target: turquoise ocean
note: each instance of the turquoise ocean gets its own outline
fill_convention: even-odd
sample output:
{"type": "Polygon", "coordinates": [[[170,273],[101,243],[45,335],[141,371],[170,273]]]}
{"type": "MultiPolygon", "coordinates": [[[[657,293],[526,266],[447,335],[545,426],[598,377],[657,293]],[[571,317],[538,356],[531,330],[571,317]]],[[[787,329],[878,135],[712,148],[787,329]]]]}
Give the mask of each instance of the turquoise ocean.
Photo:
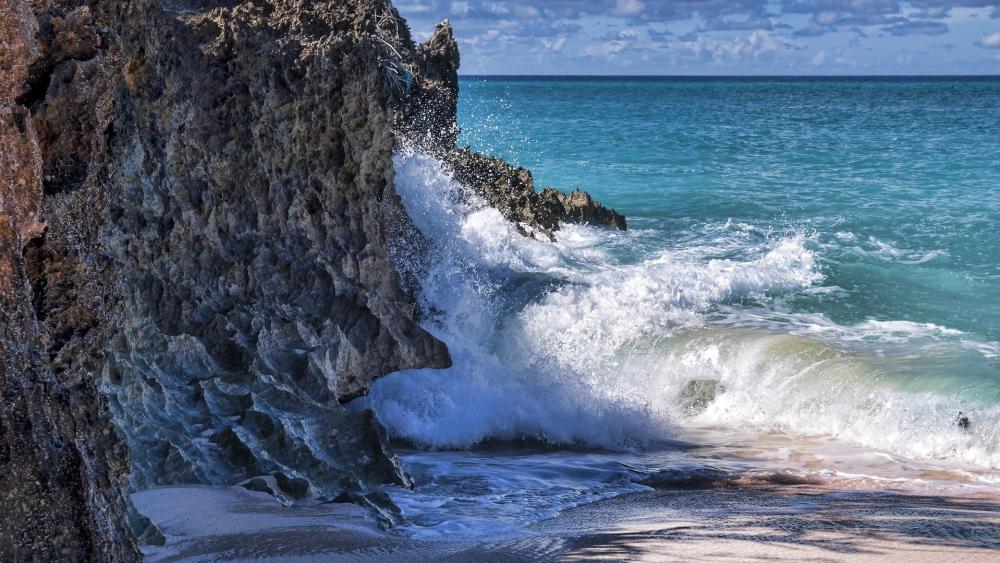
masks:
{"type": "Polygon", "coordinates": [[[399,443],[416,488],[391,492],[408,519],[400,532],[426,538],[510,534],[566,508],[619,494],[648,490],[642,480],[712,475],[763,481],[778,475],[841,488],[996,490],[1000,485],[1000,95],[1000,78],[676,78],[466,77],[461,82],[459,142],[532,170],[537,188],[582,189],[628,217],[628,232],[569,225],[557,233],[557,242],[524,238],[425,155],[402,149],[396,155],[397,189],[416,225],[430,241],[431,258],[417,265],[427,317],[423,325],[448,344],[456,364],[448,370],[413,370],[384,377],[365,401],[399,443]]]}

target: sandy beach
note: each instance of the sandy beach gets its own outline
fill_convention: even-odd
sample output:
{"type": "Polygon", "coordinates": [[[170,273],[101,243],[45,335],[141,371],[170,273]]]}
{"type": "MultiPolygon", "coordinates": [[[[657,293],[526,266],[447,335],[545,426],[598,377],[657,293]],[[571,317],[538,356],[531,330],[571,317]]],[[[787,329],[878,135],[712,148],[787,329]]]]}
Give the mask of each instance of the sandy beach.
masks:
{"type": "Polygon", "coordinates": [[[414,541],[394,531],[383,531],[356,505],[307,503],[285,508],[266,495],[237,488],[209,487],[169,487],[140,492],[133,497],[139,509],[157,523],[169,540],[164,547],[146,548],[147,560],[160,562],[231,561],[531,561],[567,560],[648,561],[736,561],[759,560],[817,561],[1000,561],[1000,498],[981,496],[924,496],[883,491],[837,491],[806,485],[660,491],[627,495],[568,510],[557,517],[526,528],[521,536],[485,541],[414,541]]]}

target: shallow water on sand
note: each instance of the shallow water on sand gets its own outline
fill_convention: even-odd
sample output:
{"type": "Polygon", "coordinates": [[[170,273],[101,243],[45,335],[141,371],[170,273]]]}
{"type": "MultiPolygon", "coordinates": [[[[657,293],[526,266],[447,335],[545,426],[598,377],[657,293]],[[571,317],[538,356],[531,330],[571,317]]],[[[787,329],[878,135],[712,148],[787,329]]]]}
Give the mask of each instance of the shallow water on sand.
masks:
{"type": "Polygon", "coordinates": [[[881,451],[848,445],[830,438],[806,438],[784,434],[763,435],[705,428],[677,432],[683,438],[667,446],[627,452],[563,449],[535,445],[491,445],[467,451],[434,451],[402,450],[404,463],[415,482],[414,490],[397,489],[390,492],[408,518],[405,524],[391,533],[426,541],[452,541],[458,539],[489,541],[523,537],[527,526],[547,521],[566,510],[626,494],[660,491],[688,491],[781,490],[793,495],[799,490],[867,494],[876,493],[962,498],[996,499],[1000,491],[1000,472],[966,464],[911,459],[881,451]]]}
{"type": "Polygon", "coordinates": [[[349,561],[517,561],[592,560],[665,561],[798,560],[921,561],[995,561],[1000,545],[1000,505],[995,498],[954,497],[854,491],[833,492],[805,485],[685,489],[676,488],[616,497],[564,511],[557,517],[523,528],[518,534],[476,538],[417,539],[395,531],[380,531],[359,506],[305,502],[282,508],[269,495],[235,487],[176,486],[142,491],[132,496],[136,506],[156,522],[166,535],[166,545],[144,547],[147,562],[249,561],[312,562],[349,561]]]}
{"type": "Polygon", "coordinates": [[[397,189],[416,225],[430,240],[431,260],[409,266],[421,281],[428,329],[448,344],[456,364],[448,370],[413,370],[378,381],[367,401],[393,436],[415,447],[403,459],[419,486],[392,494],[410,519],[404,531],[417,537],[501,535],[569,507],[640,489],[645,479],[714,479],[730,486],[770,479],[796,479],[851,488],[955,490],[970,494],[1000,486],[1000,247],[994,243],[1000,204],[1000,81],[853,80],[563,81],[463,81],[461,119],[483,125],[463,131],[465,142],[534,169],[538,185],[585,189],[629,216],[629,232],[568,225],[555,242],[527,239],[463,189],[431,158],[403,150],[396,155],[397,189]],[[959,411],[972,421],[968,430],[956,424],[959,411]]]}

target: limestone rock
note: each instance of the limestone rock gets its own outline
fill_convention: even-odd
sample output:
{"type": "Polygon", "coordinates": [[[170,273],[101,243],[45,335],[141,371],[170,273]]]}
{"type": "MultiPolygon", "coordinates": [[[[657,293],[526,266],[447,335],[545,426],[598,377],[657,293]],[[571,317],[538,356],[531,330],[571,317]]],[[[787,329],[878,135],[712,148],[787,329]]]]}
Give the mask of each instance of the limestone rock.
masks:
{"type": "Polygon", "coordinates": [[[626,230],[627,224],[625,217],[614,210],[605,207],[594,199],[587,193],[578,189],[568,194],[559,191],[552,188],[545,188],[540,195],[540,200],[544,202],[544,206],[555,208],[560,221],[605,226],[609,226],[621,230],[626,230]]]}
{"type": "Polygon", "coordinates": [[[453,30],[449,22],[446,20],[436,26],[431,36],[426,42],[415,47],[415,57],[418,70],[418,91],[412,94],[410,98],[415,107],[407,114],[404,123],[410,137],[421,135],[443,146],[453,147],[460,131],[457,126],[457,105],[459,92],[458,71],[460,60],[458,46],[453,34],[453,30]]]}
{"type": "Polygon", "coordinates": [[[450,153],[447,162],[456,180],[471,189],[489,204],[499,210],[509,221],[527,224],[531,227],[545,231],[556,230],[559,216],[556,206],[546,205],[535,190],[531,173],[523,168],[515,168],[501,159],[482,155],[467,149],[460,149],[450,153]]]}
{"type": "Polygon", "coordinates": [[[700,414],[705,411],[712,402],[716,399],[718,395],[725,392],[725,385],[718,380],[706,379],[693,379],[686,383],[679,394],[677,400],[678,405],[682,412],[690,416],[694,416],[700,414]]]}
{"type": "Polygon", "coordinates": [[[351,499],[394,519],[392,502],[373,488],[382,483],[410,484],[373,413],[342,408],[341,404],[365,393],[373,380],[396,370],[450,365],[447,348],[419,326],[414,296],[404,289],[389,254],[390,243],[409,223],[392,185],[393,113],[383,60],[386,45],[410,41],[398,15],[386,1],[202,0],[52,1],[0,0],[0,41],[4,74],[0,114],[0,313],[0,484],[9,518],[0,519],[0,559],[133,560],[139,556],[131,533],[157,536],[127,505],[131,487],[188,482],[224,484],[277,475],[314,496],[351,499]]]}
{"type": "Polygon", "coordinates": [[[510,221],[528,226],[532,230],[552,236],[562,222],[592,224],[626,230],[625,217],[593,200],[587,193],[579,190],[566,194],[550,188],[537,193],[530,170],[513,166],[501,159],[482,155],[467,149],[457,149],[448,153],[446,161],[456,180],[468,187],[498,210],[510,221]]]}
{"type": "Polygon", "coordinates": [[[398,370],[451,365],[446,347],[418,325],[413,296],[405,292],[387,251],[395,229],[407,220],[393,186],[391,114],[380,63],[383,18],[397,18],[388,3],[373,0],[301,2],[271,1],[207,3],[196,0],[172,2],[170,10],[151,0],[137,0],[124,6],[116,19],[124,68],[119,87],[107,171],[112,194],[100,245],[122,266],[121,319],[100,378],[129,444],[136,487],[185,482],[227,484],[277,472],[308,483],[311,495],[333,498],[345,493],[364,496],[378,483],[409,484],[372,413],[345,410],[340,405],[365,393],[374,379],[398,370]]]}

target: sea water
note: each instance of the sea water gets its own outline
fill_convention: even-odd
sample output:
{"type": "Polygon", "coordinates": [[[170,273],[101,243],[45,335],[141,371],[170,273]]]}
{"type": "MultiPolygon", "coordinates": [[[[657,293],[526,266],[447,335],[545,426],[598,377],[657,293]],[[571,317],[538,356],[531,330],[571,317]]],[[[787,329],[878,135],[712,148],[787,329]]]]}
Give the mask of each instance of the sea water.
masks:
{"type": "Polygon", "coordinates": [[[790,474],[843,487],[996,488],[1000,482],[1000,79],[679,79],[468,78],[461,82],[460,142],[533,170],[536,187],[581,188],[628,217],[628,232],[567,224],[550,241],[527,238],[451,178],[438,161],[401,146],[395,157],[396,187],[416,226],[428,240],[428,259],[406,266],[420,278],[426,328],[449,345],[455,366],[446,370],[411,370],[390,375],[376,384],[366,402],[403,447],[405,464],[418,486],[391,493],[409,519],[402,531],[420,537],[477,537],[510,533],[571,506],[646,488],[638,482],[652,475],[790,474]],[[968,430],[956,424],[959,411],[972,421],[968,430]]]}

